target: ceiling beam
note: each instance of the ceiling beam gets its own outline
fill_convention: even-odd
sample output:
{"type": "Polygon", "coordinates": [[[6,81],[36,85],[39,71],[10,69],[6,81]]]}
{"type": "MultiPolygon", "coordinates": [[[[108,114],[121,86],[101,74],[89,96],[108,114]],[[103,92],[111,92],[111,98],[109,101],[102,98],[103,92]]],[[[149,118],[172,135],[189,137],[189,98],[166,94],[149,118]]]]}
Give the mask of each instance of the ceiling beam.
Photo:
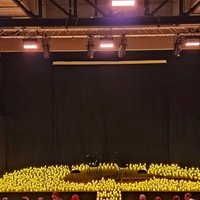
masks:
{"type": "Polygon", "coordinates": [[[152,17],[154,16],[144,17],[116,18],[112,17],[108,18],[58,18],[46,18],[38,19],[40,18],[22,19],[10,19],[5,18],[1,19],[0,27],[66,27],[66,28],[70,26],[74,27],[81,26],[86,27],[84,26],[92,27],[105,26],[103,27],[118,26],[126,26],[143,25],[141,26],[150,25],[154,25],[158,26],[163,25],[167,25],[194,24],[199,24],[200,20],[200,16],[187,16],[182,16],[160,17],[152,17]]]}
{"type": "Polygon", "coordinates": [[[95,1],[96,4],[94,4],[89,0],[85,0],[85,2],[86,2],[90,5],[96,10],[94,11],[97,11],[103,15],[104,16],[106,16],[106,14],[97,6],[97,1],[95,1]]]}
{"type": "Polygon", "coordinates": [[[154,13],[155,13],[165,5],[169,0],[166,0],[164,1],[150,13],[150,15],[154,15],[154,13]]]}
{"type": "Polygon", "coordinates": [[[68,16],[70,16],[70,14],[61,6],[59,5],[61,4],[59,4],[53,0],[49,0],[50,2],[60,10],[65,14],[68,16]]]}
{"type": "Polygon", "coordinates": [[[13,2],[19,6],[24,12],[25,13],[30,17],[39,17],[36,15],[31,11],[24,6],[22,2],[21,4],[21,1],[17,0],[13,0],[13,2]]]}
{"type": "Polygon", "coordinates": [[[192,14],[200,5],[200,1],[198,1],[184,14],[188,15],[192,14]]]}

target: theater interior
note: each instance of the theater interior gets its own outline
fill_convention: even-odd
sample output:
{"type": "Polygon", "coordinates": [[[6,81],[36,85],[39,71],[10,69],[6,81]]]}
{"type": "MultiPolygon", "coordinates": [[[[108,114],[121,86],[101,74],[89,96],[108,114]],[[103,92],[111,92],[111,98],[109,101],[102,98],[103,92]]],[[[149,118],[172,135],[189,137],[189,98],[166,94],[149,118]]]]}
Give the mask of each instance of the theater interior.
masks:
{"type": "Polygon", "coordinates": [[[194,0],[9,0],[0,0],[0,199],[5,200],[51,200],[133,200],[200,200],[200,162],[199,158],[200,146],[200,0],[194,0]],[[145,199],[140,199],[142,193],[145,199]]]}

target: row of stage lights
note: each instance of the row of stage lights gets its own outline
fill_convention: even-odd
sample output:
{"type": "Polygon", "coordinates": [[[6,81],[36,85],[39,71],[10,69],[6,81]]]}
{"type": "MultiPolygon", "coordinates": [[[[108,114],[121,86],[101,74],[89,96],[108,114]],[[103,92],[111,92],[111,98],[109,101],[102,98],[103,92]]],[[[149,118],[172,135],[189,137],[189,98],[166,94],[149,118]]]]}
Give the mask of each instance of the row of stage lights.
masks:
{"type": "MultiPolygon", "coordinates": [[[[107,37],[107,36],[103,38],[100,38],[100,49],[113,49],[115,45],[112,37],[107,37]]],[[[135,6],[135,0],[112,0],[112,7],[131,7],[135,6]]],[[[23,45],[24,49],[29,49],[29,50],[33,49],[38,49],[39,47],[38,42],[36,38],[31,38],[27,39],[24,39],[23,41],[23,45]]],[[[47,37],[43,37],[42,39],[43,55],[46,59],[50,58],[50,45],[49,41],[47,37]]],[[[119,47],[118,53],[118,57],[124,57],[126,52],[127,40],[125,36],[126,35],[122,35],[121,41],[119,47]]],[[[88,57],[90,58],[94,58],[94,47],[95,47],[92,36],[89,36],[88,39],[87,47],[88,57]]]]}
{"type": "MultiPolygon", "coordinates": [[[[113,37],[106,36],[100,38],[99,47],[102,50],[112,50],[114,49],[116,45],[114,41],[113,37]]],[[[23,48],[29,50],[35,50],[39,48],[38,38],[29,38],[23,40],[23,48]]],[[[94,58],[95,48],[94,40],[93,36],[89,35],[88,38],[88,40],[86,45],[88,58],[94,58]]],[[[118,57],[120,57],[120,58],[125,56],[127,44],[127,40],[124,34],[123,36],[122,34],[120,42],[118,46],[118,57]]],[[[46,37],[41,38],[42,44],[44,58],[49,58],[50,56],[50,43],[48,38],[46,37]]]]}
{"type": "Polygon", "coordinates": [[[185,35],[180,35],[182,34],[178,35],[177,35],[175,39],[174,48],[174,54],[176,57],[180,57],[182,49],[185,48],[190,48],[188,49],[196,48],[200,47],[200,35],[196,35],[194,34],[189,36],[185,35]]]}
{"type": "MultiPolygon", "coordinates": [[[[198,35],[181,35],[181,34],[176,36],[174,44],[174,55],[178,58],[181,54],[182,49],[190,49],[199,48],[200,46],[200,36],[198,35]]],[[[99,49],[103,51],[110,50],[114,50],[118,47],[118,57],[120,58],[124,57],[126,53],[127,43],[127,39],[124,33],[121,37],[119,44],[116,45],[114,40],[113,37],[108,36],[102,37],[100,38],[99,43],[99,49]]],[[[35,38],[29,38],[23,40],[23,45],[24,49],[34,50],[39,48],[39,44],[37,39],[35,38]]],[[[86,46],[87,50],[87,55],[90,59],[94,58],[95,50],[94,38],[91,34],[90,36],[89,34],[88,39],[86,46]]],[[[42,45],[44,58],[49,58],[50,56],[50,43],[49,38],[45,37],[42,37],[41,42],[42,40],[42,45]]]]}

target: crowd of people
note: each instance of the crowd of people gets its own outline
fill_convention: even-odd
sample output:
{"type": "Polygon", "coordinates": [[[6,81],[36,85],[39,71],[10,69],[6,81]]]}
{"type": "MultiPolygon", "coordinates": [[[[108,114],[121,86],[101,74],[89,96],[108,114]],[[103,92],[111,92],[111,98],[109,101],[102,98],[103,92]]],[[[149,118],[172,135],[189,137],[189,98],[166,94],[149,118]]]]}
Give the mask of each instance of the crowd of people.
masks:
{"type": "MultiPolygon", "coordinates": [[[[192,197],[191,193],[185,193],[184,196],[184,200],[193,200],[192,197]]],[[[139,199],[140,200],[146,200],[147,199],[145,194],[140,194],[139,199]]],[[[178,195],[174,195],[172,198],[172,200],[181,200],[180,196],[178,195]]],[[[154,200],[161,200],[163,199],[159,196],[155,196],[154,200]]]]}
{"type": "MultiPolygon", "coordinates": [[[[61,194],[57,192],[53,192],[51,196],[52,200],[62,200],[62,198],[61,194]]],[[[185,193],[184,195],[184,199],[182,200],[195,200],[191,198],[193,197],[192,196],[191,193],[185,193]]],[[[71,196],[71,200],[80,200],[80,198],[78,194],[75,194],[71,196]]],[[[140,194],[139,196],[139,200],[147,200],[147,198],[145,194],[140,194]]],[[[179,195],[174,195],[172,199],[173,200],[181,200],[181,199],[179,195]]],[[[155,196],[154,199],[155,200],[161,200],[163,199],[159,196],[155,196]]],[[[24,197],[23,195],[22,200],[29,200],[29,197],[25,196],[24,197]]],[[[36,199],[38,200],[46,200],[41,196],[36,199]]],[[[8,197],[3,197],[2,200],[9,200],[8,197]]]]}

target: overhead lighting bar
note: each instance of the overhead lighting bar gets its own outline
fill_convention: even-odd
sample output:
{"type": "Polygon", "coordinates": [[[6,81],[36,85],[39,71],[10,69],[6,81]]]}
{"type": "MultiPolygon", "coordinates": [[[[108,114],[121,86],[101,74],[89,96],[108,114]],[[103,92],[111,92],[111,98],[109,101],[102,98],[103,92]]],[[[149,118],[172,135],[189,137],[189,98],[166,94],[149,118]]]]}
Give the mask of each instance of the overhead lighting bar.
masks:
{"type": "Polygon", "coordinates": [[[23,42],[23,48],[26,49],[31,49],[29,50],[33,49],[37,49],[38,48],[38,44],[37,39],[24,39],[23,42]]]}
{"type": "Polygon", "coordinates": [[[115,7],[123,7],[126,6],[124,7],[133,6],[135,5],[135,1],[133,0],[112,0],[112,6],[115,7]]]}
{"type": "Polygon", "coordinates": [[[165,60],[128,60],[126,61],[53,61],[53,65],[62,66],[70,66],[79,65],[83,66],[87,65],[85,66],[94,65],[133,65],[137,64],[135,65],[148,64],[165,64],[168,62],[165,60]]]}

